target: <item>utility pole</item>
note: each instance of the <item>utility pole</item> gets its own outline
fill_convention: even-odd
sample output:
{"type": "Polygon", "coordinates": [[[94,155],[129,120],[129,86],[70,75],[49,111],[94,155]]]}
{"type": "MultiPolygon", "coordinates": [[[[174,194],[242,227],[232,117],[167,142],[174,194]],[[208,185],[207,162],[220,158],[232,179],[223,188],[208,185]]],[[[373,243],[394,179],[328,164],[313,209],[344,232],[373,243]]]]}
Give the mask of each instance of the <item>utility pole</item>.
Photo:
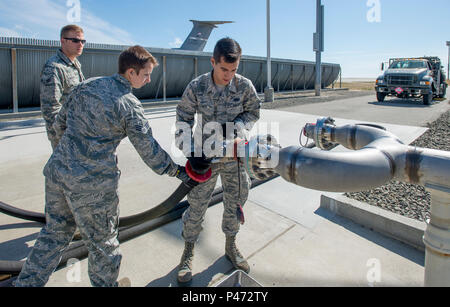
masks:
{"type": "Polygon", "coordinates": [[[447,79],[450,79],[450,41],[447,41],[446,44],[448,47],[448,64],[447,75],[447,79]]]}
{"type": "Polygon", "coordinates": [[[320,96],[322,82],[321,59],[321,54],[324,50],[324,7],[321,3],[321,0],[317,0],[316,13],[316,32],[313,36],[314,43],[313,44],[313,49],[316,53],[316,70],[315,91],[315,95],[320,96]]]}
{"type": "Polygon", "coordinates": [[[266,4],[267,16],[266,20],[267,24],[267,85],[264,91],[265,95],[265,102],[273,102],[274,100],[274,90],[271,83],[271,59],[270,48],[271,50],[270,41],[270,9],[270,0],[266,0],[266,4]]]}

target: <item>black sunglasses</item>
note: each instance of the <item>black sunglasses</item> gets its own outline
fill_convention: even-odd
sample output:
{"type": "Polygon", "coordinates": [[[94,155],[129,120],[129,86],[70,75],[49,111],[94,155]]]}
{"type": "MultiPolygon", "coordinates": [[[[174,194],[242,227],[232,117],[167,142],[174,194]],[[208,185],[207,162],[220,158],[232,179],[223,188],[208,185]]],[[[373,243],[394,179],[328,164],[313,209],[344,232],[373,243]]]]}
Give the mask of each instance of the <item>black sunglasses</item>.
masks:
{"type": "Polygon", "coordinates": [[[86,42],[86,40],[82,40],[75,38],[64,38],[64,39],[72,41],[74,43],[80,43],[80,42],[84,45],[86,42]]]}

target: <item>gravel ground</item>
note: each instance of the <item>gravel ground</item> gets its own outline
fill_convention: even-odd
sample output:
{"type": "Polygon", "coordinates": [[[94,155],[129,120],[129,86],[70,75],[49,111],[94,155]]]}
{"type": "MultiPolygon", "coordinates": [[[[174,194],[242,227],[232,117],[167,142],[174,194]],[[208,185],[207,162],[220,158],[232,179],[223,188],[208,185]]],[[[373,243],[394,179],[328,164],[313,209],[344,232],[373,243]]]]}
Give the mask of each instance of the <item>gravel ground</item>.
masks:
{"type": "MultiPolygon", "coordinates": [[[[396,181],[392,181],[383,186],[370,191],[366,191],[355,193],[345,193],[344,195],[350,198],[367,203],[371,205],[377,206],[401,215],[421,221],[426,221],[430,216],[430,204],[431,200],[430,195],[422,186],[409,184],[396,181]]],[[[450,110],[432,123],[426,124],[429,130],[410,144],[414,146],[441,150],[450,151],[450,110]]]]}

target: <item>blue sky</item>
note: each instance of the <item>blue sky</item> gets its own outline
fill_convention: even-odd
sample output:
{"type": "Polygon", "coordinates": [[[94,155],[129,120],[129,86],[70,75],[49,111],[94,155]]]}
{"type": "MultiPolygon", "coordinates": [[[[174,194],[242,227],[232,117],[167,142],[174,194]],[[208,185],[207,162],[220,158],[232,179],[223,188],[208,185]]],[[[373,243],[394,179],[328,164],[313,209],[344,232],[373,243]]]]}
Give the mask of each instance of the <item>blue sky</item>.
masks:
{"type": "MultiPolygon", "coordinates": [[[[193,27],[189,19],[206,20],[230,20],[236,23],[222,25],[213,31],[204,51],[212,51],[215,41],[225,36],[233,37],[240,43],[245,55],[266,56],[266,0],[229,0],[225,1],[207,0],[131,0],[127,1],[109,0],[0,0],[0,36],[14,36],[44,39],[58,39],[59,29],[70,21],[67,16],[79,3],[81,7],[78,24],[84,28],[86,39],[92,42],[116,44],[138,44],[148,47],[174,48],[180,46],[193,27]]],[[[341,64],[344,78],[375,78],[379,73],[380,63],[392,57],[434,55],[441,57],[447,67],[448,49],[444,42],[450,41],[450,1],[446,0],[349,0],[321,0],[325,7],[325,50],[322,61],[341,64]],[[433,4],[436,10],[428,10],[433,4]]],[[[271,0],[272,38],[272,57],[314,61],[312,46],[312,34],[315,30],[315,10],[316,0],[271,0]]]]}

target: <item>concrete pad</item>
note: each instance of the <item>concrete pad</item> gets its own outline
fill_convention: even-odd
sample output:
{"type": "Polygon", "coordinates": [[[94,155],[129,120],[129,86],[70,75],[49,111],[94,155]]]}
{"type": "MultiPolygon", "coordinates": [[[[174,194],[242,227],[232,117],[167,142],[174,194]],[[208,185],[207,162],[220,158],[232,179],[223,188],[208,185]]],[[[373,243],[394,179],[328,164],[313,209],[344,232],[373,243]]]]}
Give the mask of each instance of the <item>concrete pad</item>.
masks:
{"type": "MultiPolygon", "coordinates": [[[[178,286],[176,280],[178,266],[184,246],[184,242],[180,235],[182,226],[181,221],[177,220],[149,233],[122,244],[120,248],[123,255],[120,277],[130,277],[133,286],[139,287],[148,286],[166,287],[178,286]]],[[[221,203],[208,209],[206,214],[202,232],[195,249],[195,255],[193,263],[193,281],[191,286],[207,286],[216,282],[225,275],[233,271],[232,265],[224,256],[225,237],[221,229],[223,207],[221,203]]],[[[239,248],[244,255],[250,256],[256,254],[268,244],[295,224],[250,202],[245,205],[247,223],[242,226],[237,241],[239,248]]],[[[80,282],[70,282],[74,276],[75,266],[64,268],[54,273],[46,286],[89,286],[90,282],[87,273],[87,259],[79,261],[80,277],[80,282]]]]}
{"type": "MultiPolygon", "coordinates": [[[[375,258],[385,259],[415,258],[407,252],[401,253],[402,257],[398,257],[387,251],[380,238],[360,239],[358,228],[345,231],[333,221],[323,221],[323,217],[318,213],[321,192],[304,189],[285,182],[279,178],[256,188],[250,192],[249,202],[245,205],[247,223],[242,228],[238,241],[241,250],[252,262],[252,276],[264,285],[274,283],[279,286],[304,284],[298,274],[291,271],[291,264],[297,261],[310,267],[308,274],[315,276],[321,272],[323,267],[337,275],[339,268],[330,269],[326,266],[333,261],[337,267],[341,265],[332,255],[348,256],[349,251],[340,251],[340,245],[334,245],[335,252],[328,246],[335,241],[359,251],[358,244],[367,241],[374,250],[375,258]],[[308,244],[296,249],[298,237],[306,237],[308,244]],[[275,268],[275,262],[282,266],[280,275],[275,268]],[[317,254],[323,254],[322,248],[327,250],[327,254],[317,258],[317,254]],[[287,263],[283,267],[284,257],[287,263]]],[[[44,212],[44,180],[42,169],[50,156],[51,150],[42,121],[26,121],[21,123],[1,123],[0,132],[0,200],[23,209],[40,212],[44,212]]],[[[176,221],[140,237],[122,244],[123,264],[120,276],[130,277],[134,286],[175,286],[176,266],[181,256],[183,245],[180,235],[181,227],[180,221],[176,221]]],[[[118,148],[119,167],[122,172],[119,188],[121,217],[143,211],[155,206],[171,194],[179,184],[177,179],[156,175],[142,161],[129,140],[125,138],[118,148]]],[[[224,248],[224,237],[220,229],[222,212],[220,203],[208,211],[194,262],[196,280],[193,285],[204,286],[211,285],[232,270],[231,265],[223,256],[224,248]]],[[[39,225],[0,214],[0,260],[21,260],[27,256],[40,229],[39,225]]],[[[317,116],[271,110],[262,110],[260,123],[255,129],[255,133],[272,132],[283,146],[297,145],[301,129],[308,122],[316,122],[317,116]],[[264,131],[264,123],[274,123],[274,131],[264,131]]],[[[174,109],[167,108],[155,113],[147,113],[154,135],[164,149],[169,152],[177,163],[184,164],[185,159],[173,143],[174,109]]],[[[69,268],[55,272],[48,286],[88,286],[87,263],[84,259],[80,264],[81,280],[78,284],[69,283],[66,274],[74,272],[69,268]]],[[[424,132],[426,128],[384,125],[406,143],[412,141],[424,132]]],[[[347,279],[337,279],[330,273],[323,278],[330,278],[332,284],[346,283],[347,279]]],[[[405,275],[401,280],[405,285],[416,284],[405,275]]],[[[413,272],[409,266],[398,262],[397,267],[413,272]]],[[[351,123],[356,121],[336,119],[337,124],[351,123]]],[[[351,260],[341,267],[351,270],[351,260]]],[[[329,284],[324,279],[316,278],[314,280],[329,284]]],[[[348,279],[354,278],[363,278],[349,275],[348,279]]],[[[383,267],[391,267],[383,262],[383,267]]]]}
{"type": "Polygon", "coordinates": [[[425,252],[425,246],[423,240],[424,233],[426,229],[427,224],[423,222],[400,215],[384,209],[351,199],[342,195],[333,196],[333,197],[322,195],[320,207],[328,210],[333,213],[353,221],[358,224],[375,231],[386,236],[394,238],[420,250],[425,252]]]}
{"type": "MultiPolygon", "coordinates": [[[[18,129],[20,123],[10,126],[10,130],[0,130],[0,178],[6,178],[2,183],[2,191],[1,200],[12,205],[29,210],[43,212],[44,206],[43,196],[44,180],[42,170],[51,154],[51,149],[45,133],[45,128],[37,122],[32,123],[40,127],[29,127],[29,121],[24,121],[24,128],[18,129]]],[[[119,188],[121,200],[121,216],[133,214],[147,209],[163,201],[177,186],[178,180],[164,176],[164,180],[149,169],[141,159],[127,138],[120,143],[117,151],[120,169],[122,173],[119,188]]],[[[298,144],[298,138],[301,130],[306,123],[316,121],[317,116],[271,110],[262,110],[260,122],[251,133],[273,133],[277,138],[283,147],[298,144]]],[[[185,160],[181,152],[175,147],[173,139],[174,123],[174,109],[164,108],[165,114],[148,114],[154,135],[164,149],[169,152],[177,163],[184,164],[185,160]]],[[[385,126],[407,144],[423,133],[426,128],[391,125],[385,126]]],[[[262,204],[267,203],[264,192],[251,193],[251,199],[262,204]]],[[[307,196],[284,197],[285,192],[277,194],[271,194],[271,198],[292,199],[311,199],[307,196]]],[[[305,195],[305,188],[295,187],[287,191],[293,191],[297,195],[305,195]]],[[[275,181],[278,185],[273,191],[284,191],[282,179],[275,181]]],[[[337,124],[356,122],[343,119],[336,119],[337,124]]],[[[334,150],[346,150],[340,146],[334,150]]],[[[285,202],[277,202],[283,206],[285,202]]],[[[263,190],[265,185],[258,188],[263,190]]]]}
{"type": "Polygon", "coordinates": [[[353,286],[423,286],[424,270],[424,254],[395,240],[389,239],[342,218],[330,215],[329,219],[323,218],[317,227],[312,231],[305,232],[304,228],[298,225],[289,230],[259,253],[249,259],[249,263],[253,269],[250,276],[264,286],[284,286],[297,287],[309,286],[353,286]]]}

